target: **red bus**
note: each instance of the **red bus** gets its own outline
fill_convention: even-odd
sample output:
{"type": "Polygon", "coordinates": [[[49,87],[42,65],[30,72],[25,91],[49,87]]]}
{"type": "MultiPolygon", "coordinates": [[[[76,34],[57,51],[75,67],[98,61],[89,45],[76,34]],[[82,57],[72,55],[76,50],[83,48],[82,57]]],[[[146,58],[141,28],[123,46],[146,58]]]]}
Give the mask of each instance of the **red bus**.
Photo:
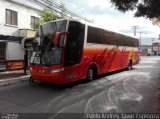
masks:
{"type": "Polygon", "coordinates": [[[62,20],[58,20],[46,23],[40,26],[36,34],[33,44],[33,53],[31,58],[30,67],[31,76],[30,81],[37,80],[59,84],[64,84],[75,81],[83,79],[87,79],[90,81],[96,78],[96,76],[102,74],[126,68],[131,69],[133,65],[137,64],[139,61],[139,52],[138,48],[139,44],[138,39],[137,39],[117,33],[107,30],[84,24],[79,21],[72,19],[66,19],[62,20]]]}

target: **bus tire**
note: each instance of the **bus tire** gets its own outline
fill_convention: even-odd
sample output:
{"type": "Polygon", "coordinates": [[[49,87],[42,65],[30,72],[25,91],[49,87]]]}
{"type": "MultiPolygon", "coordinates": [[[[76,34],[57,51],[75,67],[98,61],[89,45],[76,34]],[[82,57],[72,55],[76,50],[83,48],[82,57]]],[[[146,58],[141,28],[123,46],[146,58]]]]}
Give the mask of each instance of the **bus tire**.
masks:
{"type": "Polygon", "coordinates": [[[93,66],[89,68],[87,74],[87,79],[88,81],[92,81],[92,80],[96,79],[97,73],[96,67],[93,67],[93,66]]]}
{"type": "Polygon", "coordinates": [[[130,60],[128,64],[128,70],[132,70],[132,61],[130,60]]]}
{"type": "Polygon", "coordinates": [[[29,81],[29,83],[34,83],[34,81],[30,76],[29,81]]]}

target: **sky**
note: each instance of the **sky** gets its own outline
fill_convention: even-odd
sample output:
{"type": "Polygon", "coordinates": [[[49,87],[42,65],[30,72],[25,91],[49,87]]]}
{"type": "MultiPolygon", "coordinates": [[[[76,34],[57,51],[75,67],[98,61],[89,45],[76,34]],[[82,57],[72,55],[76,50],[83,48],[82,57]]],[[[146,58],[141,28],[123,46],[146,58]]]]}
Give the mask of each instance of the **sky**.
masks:
{"type": "Polygon", "coordinates": [[[73,11],[82,16],[94,21],[94,23],[106,29],[125,34],[130,36],[134,36],[134,32],[132,28],[132,26],[139,26],[139,28],[137,31],[136,37],[138,38],[140,37],[140,33],[138,32],[143,32],[141,35],[142,41],[142,45],[148,45],[152,44],[152,40],[154,37],[154,42],[160,42],[160,41],[157,40],[160,33],[160,27],[158,26],[153,25],[151,21],[148,19],[142,18],[144,17],[136,18],[134,16],[134,11],[123,13],[115,9],[115,7],[111,4],[109,0],[56,0],[56,2],[61,3],[61,2],[64,3],[67,9],[73,11]]]}
{"type": "MultiPolygon", "coordinates": [[[[110,2],[110,0],[53,0],[58,3],[63,3],[67,9],[80,15],[90,20],[93,20],[95,24],[105,29],[117,32],[134,37],[134,31],[132,28],[132,26],[139,26],[139,28],[137,31],[136,38],[140,38],[140,33],[138,32],[143,32],[141,35],[142,43],[140,44],[145,45],[151,45],[152,43],[152,39],[154,39],[154,42],[160,42],[160,41],[157,40],[160,33],[160,27],[152,24],[152,22],[148,19],[142,18],[144,17],[136,18],[134,16],[134,11],[130,11],[125,13],[123,13],[115,9],[115,8],[110,2]]],[[[29,0],[21,0],[21,2],[28,1],[26,2],[29,3],[29,0]]]]}

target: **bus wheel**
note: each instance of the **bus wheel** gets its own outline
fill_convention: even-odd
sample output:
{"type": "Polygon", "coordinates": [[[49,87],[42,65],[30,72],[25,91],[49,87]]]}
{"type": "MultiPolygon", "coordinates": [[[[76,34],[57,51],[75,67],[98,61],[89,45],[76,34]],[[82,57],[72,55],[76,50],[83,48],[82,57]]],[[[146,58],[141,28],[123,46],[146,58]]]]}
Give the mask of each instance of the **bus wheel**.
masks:
{"type": "Polygon", "coordinates": [[[132,61],[129,61],[128,66],[128,70],[132,70],[132,61]]]}
{"type": "Polygon", "coordinates": [[[29,81],[29,83],[33,83],[34,81],[30,76],[29,81]]]}
{"type": "Polygon", "coordinates": [[[87,76],[87,80],[90,81],[94,80],[96,77],[96,70],[92,67],[88,69],[87,76]]]}

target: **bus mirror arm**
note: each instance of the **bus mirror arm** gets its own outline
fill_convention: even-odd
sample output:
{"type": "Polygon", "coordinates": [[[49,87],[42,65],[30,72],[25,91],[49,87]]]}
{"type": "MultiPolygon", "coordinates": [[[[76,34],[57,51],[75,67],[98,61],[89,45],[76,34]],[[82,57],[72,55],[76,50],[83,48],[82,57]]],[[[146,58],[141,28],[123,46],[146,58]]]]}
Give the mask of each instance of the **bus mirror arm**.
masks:
{"type": "Polygon", "coordinates": [[[60,41],[62,37],[64,39],[66,35],[67,37],[68,32],[56,32],[55,36],[53,40],[55,46],[59,46],[60,45],[60,41]]]}

